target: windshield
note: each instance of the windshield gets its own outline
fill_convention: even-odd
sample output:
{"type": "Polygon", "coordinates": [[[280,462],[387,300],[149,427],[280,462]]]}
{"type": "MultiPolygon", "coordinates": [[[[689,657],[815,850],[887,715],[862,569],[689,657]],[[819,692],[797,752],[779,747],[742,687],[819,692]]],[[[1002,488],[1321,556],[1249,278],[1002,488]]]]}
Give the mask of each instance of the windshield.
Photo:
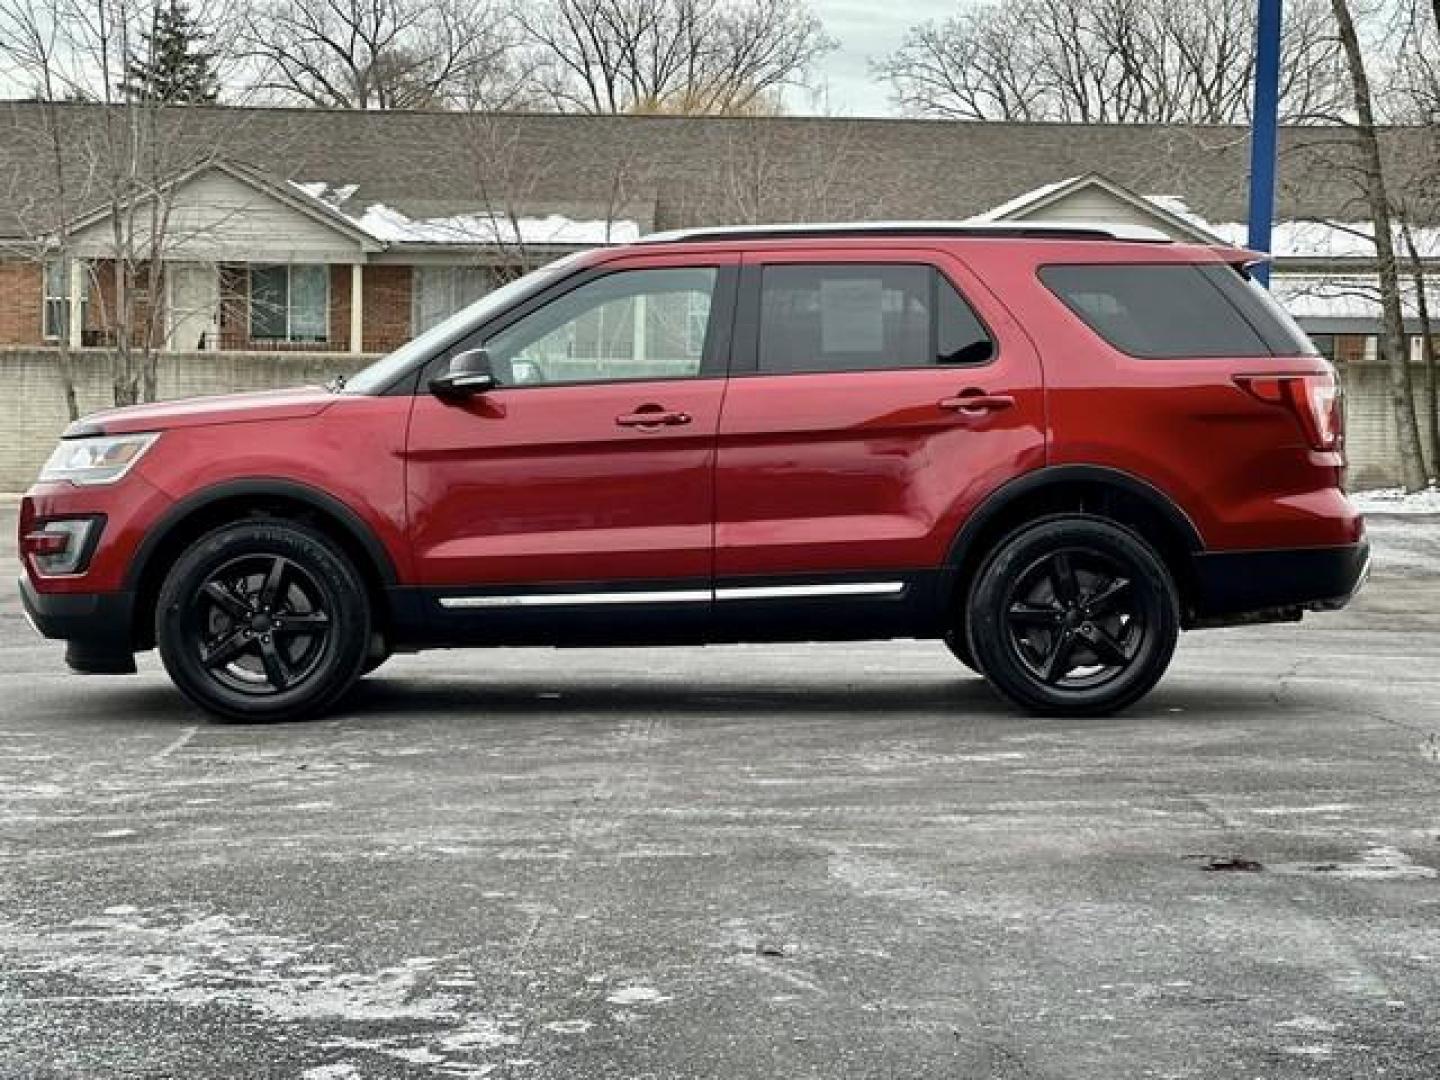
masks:
{"type": "Polygon", "coordinates": [[[508,307],[548,285],[560,276],[585,253],[577,252],[545,265],[487,294],[347,379],[341,388],[343,393],[363,395],[384,391],[399,377],[508,307]]]}

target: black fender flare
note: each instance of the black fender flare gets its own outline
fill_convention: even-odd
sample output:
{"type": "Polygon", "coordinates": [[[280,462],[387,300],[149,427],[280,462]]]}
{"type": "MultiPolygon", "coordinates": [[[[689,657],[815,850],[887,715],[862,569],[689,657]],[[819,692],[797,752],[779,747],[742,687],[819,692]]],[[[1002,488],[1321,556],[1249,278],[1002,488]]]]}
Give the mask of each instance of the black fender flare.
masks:
{"type": "Polygon", "coordinates": [[[250,477],[221,482],[192,493],[174,504],[147,532],[132,558],[125,584],[126,590],[137,591],[144,579],[151,560],[173,530],[194,514],[222,501],[250,496],[278,496],[309,507],[338,523],[369,558],[384,588],[393,587],[398,580],[393,562],[388,551],[369,526],[348,504],[320,489],[288,479],[267,477],[250,477]]]}
{"type": "Polygon", "coordinates": [[[1081,464],[1068,464],[1042,467],[1008,482],[989,494],[963,524],[950,545],[946,566],[959,567],[970,553],[970,546],[1000,514],[1020,499],[1047,488],[1073,483],[1088,483],[1112,487],[1140,500],[1160,515],[1183,541],[1188,552],[1194,554],[1204,551],[1203,540],[1195,524],[1170,496],[1146,480],[1125,471],[1111,467],[1081,464]]]}

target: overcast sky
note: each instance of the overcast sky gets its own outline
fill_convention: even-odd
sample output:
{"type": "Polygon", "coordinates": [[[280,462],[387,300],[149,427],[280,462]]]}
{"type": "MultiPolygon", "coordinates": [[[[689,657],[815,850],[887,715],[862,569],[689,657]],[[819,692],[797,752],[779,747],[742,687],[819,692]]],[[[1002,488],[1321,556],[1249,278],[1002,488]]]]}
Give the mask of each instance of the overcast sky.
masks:
{"type": "Polygon", "coordinates": [[[876,0],[811,0],[813,10],[823,20],[828,34],[839,42],[839,48],[822,61],[819,74],[829,87],[829,108],[838,114],[855,116],[884,115],[892,112],[886,86],[872,79],[868,67],[868,59],[882,57],[898,47],[907,29],[912,25],[932,19],[941,20],[960,9],[959,0],[902,0],[892,6],[876,0]]]}

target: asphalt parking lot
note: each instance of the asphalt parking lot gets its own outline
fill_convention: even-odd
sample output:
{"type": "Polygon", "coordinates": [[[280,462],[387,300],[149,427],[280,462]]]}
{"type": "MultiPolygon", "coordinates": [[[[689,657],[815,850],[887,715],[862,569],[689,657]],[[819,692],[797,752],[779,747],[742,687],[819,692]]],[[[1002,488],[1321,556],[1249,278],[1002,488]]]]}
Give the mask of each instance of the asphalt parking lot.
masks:
{"type": "MultiPolygon", "coordinates": [[[[1012,713],[934,643],[732,647],[703,650],[447,652],[392,660],[330,721],[276,727],[215,725],[185,706],[148,655],[137,678],[68,676],[56,645],[32,637],[7,582],[0,597],[0,1077],[12,1078],[728,1077],[1233,1078],[1440,1076],[1440,519],[1374,521],[1380,567],[1353,608],[1301,624],[1188,634],[1169,678],[1134,712],[1103,721],[1036,720],[1012,713]]],[[[14,510],[2,510],[0,536],[11,542],[14,510]]]]}

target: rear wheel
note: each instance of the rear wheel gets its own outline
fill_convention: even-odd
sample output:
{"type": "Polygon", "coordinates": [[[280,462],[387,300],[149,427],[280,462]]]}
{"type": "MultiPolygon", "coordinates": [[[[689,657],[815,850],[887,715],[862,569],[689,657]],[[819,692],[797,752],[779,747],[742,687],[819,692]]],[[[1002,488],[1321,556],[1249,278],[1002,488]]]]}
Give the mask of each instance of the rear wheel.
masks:
{"type": "Polygon", "coordinates": [[[195,703],[224,719],[254,721],[294,719],[315,714],[332,705],[359,677],[370,648],[370,610],[364,585],[350,560],[321,533],[294,522],[254,520],[226,526],[203,537],[174,564],[161,587],[156,614],[156,638],[163,663],[178,688],[195,703]]]}
{"type": "Polygon", "coordinates": [[[1005,538],[984,565],[971,592],[968,643],[981,671],[1004,696],[1027,710],[1048,714],[1097,715],[1117,711],[1137,701],[1155,685],[1168,667],[1179,632],[1179,606],[1173,581],[1162,560],[1144,539],[1109,521],[1081,516],[1062,516],[1034,522],[1005,538]]]}

